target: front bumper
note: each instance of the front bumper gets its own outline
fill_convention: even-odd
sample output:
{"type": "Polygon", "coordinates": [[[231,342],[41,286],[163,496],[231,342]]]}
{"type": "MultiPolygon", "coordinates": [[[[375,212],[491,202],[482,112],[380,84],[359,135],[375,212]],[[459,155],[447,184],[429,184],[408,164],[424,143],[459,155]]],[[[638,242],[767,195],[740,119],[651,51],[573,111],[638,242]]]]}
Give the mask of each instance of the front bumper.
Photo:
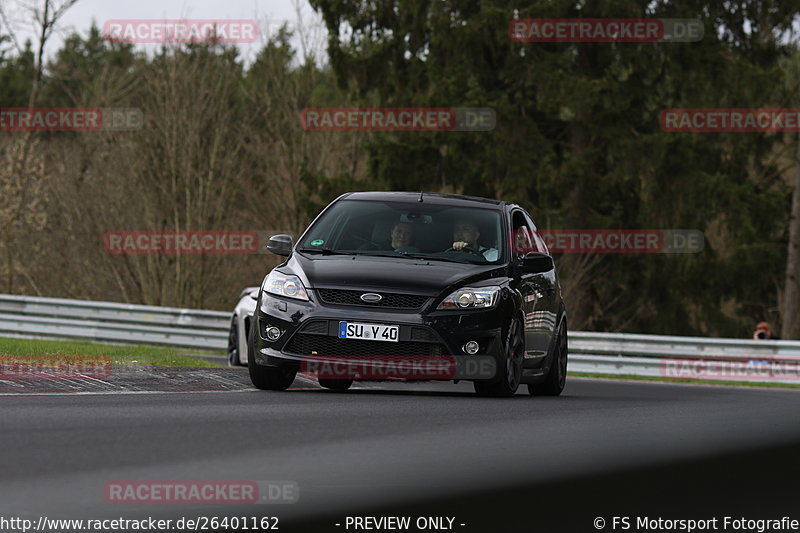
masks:
{"type": "MultiPolygon", "coordinates": [[[[503,355],[504,325],[509,322],[502,308],[468,311],[442,311],[430,310],[435,303],[431,298],[417,310],[383,308],[371,306],[338,305],[321,302],[313,290],[309,290],[309,303],[263,293],[254,320],[254,354],[256,364],[271,366],[290,364],[303,371],[310,362],[352,363],[351,367],[377,361],[417,365],[421,361],[427,362],[441,360],[450,362],[450,372],[422,376],[418,374],[404,375],[408,379],[447,379],[490,380],[495,378],[497,363],[503,355]],[[339,339],[338,334],[340,321],[399,325],[399,342],[385,342],[369,340],[339,339]],[[480,348],[475,355],[467,355],[461,347],[470,340],[478,341],[480,348]],[[276,341],[266,339],[265,329],[269,326],[278,327],[282,333],[276,341]]],[[[380,379],[374,376],[361,379],[380,379]]]]}

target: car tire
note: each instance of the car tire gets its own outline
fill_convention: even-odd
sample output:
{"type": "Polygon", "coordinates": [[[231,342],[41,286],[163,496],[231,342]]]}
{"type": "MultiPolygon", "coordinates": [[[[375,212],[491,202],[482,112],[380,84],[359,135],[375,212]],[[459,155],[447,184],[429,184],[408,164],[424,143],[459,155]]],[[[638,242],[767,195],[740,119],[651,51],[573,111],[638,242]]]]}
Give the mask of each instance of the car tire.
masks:
{"type": "Polygon", "coordinates": [[[474,381],[475,392],[480,396],[503,397],[510,397],[514,396],[521,382],[522,366],[524,351],[523,331],[521,321],[515,317],[509,326],[504,349],[505,357],[499,367],[500,378],[495,381],[474,381]]]}
{"type": "Polygon", "coordinates": [[[239,336],[237,324],[237,317],[234,315],[231,322],[231,326],[229,331],[227,355],[228,366],[241,366],[241,361],[239,351],[239,336]]]}
{"type": "Polygon", "coordinates": [[[317,381],[319,381],[320,386],[331,390],[342,391],[348,390],[353,384],[353,379],[329,379],[321,378],[317,381]]]}
{"type": "Polygon", "coordinates": [[[288,389],[292,384],[296,375],[296,369],[289,367],[285,365],[272,367],[260,365],[256,363],[255,353],[253,339],[253,332],[255,328],[251,327],[248,340],[249,351],[248,364],[249,373],[251,381],[256,388],[263,390],[267,390],[282,391],[288,389]]]}
{"type": "Polygon", "coordinates": [[[568,346],[566,322],[562,321],[556,342],[553,347],[554,351],[553,357],[550,369],[544,382],[535,385],[529,384],[528,389],[529,394],[541,396],[559,396],[565,388],[568,357],[568,346]]]}

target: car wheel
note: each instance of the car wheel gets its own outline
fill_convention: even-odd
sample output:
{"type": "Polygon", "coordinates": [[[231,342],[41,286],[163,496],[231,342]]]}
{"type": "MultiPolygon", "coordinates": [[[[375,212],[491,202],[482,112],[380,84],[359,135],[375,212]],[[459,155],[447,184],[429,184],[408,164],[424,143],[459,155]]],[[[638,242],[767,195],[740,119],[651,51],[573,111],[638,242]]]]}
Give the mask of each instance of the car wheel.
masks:
{"type": "Polygon", "coordinates": [[[566,323],[562,321],[559,331],[557,341],[554,346],[555,352],[548,375],[543,383],[535,385],[528,384],[528,392],[532,395],[559,396],[563,390],[566,382],[568,355],[568,349],[567,330],[566,323]]]}
{"type": "Polygon", "coordinates": [[[321,386],[328,389],[340,391],[344,391],[350,388],[353,383],[353,379],[329,379],[321,378],[318,380],[320,385],[321,386]]]}
{"type": "Polygon", "coordinates": [[[500,379],[496,381],[474,381],[474,387],[476,393],[482,396],[489,396],[510,397],[515,394],[521,381],[523,356],[524,356],[524,345],[522,331],[522,326],[519,319],[515,318],[510,325],[505,345],[505,357],[499,368],[500,379]]]}
{"type": "Polygon", "coordinates": [[[241,362],[239,352],[239,336],[236,316],[234,315],[231,322],[231,326],[229,332],[227,354],[228,366],[241,366],[241,362]]]}
{"type": "Polygon", "coordinates": [[[253,332],[256,328],[251,328],[248,341],[249,349],[248,366],[250,378],[255,387],[262,390],[273,390],[280,391],[285,390],[290,387],[293,382],[296,375],[296,369],[289,367],[285,365],[272,367],[257,364],[255,360],[255,351],[253,345],[253,332]]]}

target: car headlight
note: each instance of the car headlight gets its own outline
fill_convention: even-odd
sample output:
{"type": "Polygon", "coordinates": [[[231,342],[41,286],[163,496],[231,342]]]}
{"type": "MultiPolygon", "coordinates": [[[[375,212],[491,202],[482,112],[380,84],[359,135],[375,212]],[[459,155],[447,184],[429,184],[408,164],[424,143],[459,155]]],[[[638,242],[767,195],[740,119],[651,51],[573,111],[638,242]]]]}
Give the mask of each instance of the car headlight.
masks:
{"type": "Polygon", "coordinates": [[[267,277],[264,282],[263,288],[267,293],[305,301],[309,300],[307,292],[301,281],[297,276],[284,274],[273,269],[267,277]]]}
{"type": "Polygon", "coordinates": [[[488,308],[493,307],[496,303],[501,289],[498,285],[489,287],[473,288],[467,287],[461,288],[447,296],[439,305],[436,309],[443,310],[488,308]]]}

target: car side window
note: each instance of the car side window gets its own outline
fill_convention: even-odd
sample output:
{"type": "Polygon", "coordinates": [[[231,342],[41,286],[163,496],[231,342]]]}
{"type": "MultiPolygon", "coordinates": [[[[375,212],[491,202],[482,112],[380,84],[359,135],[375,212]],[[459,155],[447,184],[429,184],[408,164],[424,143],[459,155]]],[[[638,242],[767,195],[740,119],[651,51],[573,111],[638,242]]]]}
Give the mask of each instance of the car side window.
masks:
{"type": "Polygon", "coordinates": [[[512,218],[512,232],[511,245],[513,255],[518,258],[531,251],[536,251],[535,245],[532,237],[532,233],[525,216],[522,211],[514,211],[512,218]]]}
{"type": "Polygon", "coordinates": [[[539,233],[535,224],[529,214],[524,212],[524,216],[526,219],[529,226],[536,250],[536,251],[550,255],[549,250],[543,238],[539,233]]]}

